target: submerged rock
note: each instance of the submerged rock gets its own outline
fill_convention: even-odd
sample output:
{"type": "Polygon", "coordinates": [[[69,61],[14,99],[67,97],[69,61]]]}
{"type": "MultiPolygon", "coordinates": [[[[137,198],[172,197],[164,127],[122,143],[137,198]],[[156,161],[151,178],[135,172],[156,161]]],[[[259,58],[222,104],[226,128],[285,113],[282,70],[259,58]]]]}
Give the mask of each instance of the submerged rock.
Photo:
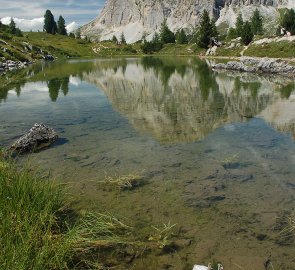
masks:
{"type": "Polygon", "coordinates": [[[58,138],[58,136],[54,129],[51,128],[41,123],[40,124],[36,123],[28,132],[17,140],[10,146],[8,150],[13,153],[23,154],[38,151],[47,147],[54,143],[58,138]]]}
{"type": "Polygon", "coordinates": [[[240,62],[236,61],[231,61],[225,64],[221,63],[212,66],[213,69],[218,70],[231,70],[243,72],[258,73],[280,74],[285,75],[295,75],[295,66],[293,66],[286,62],[279,59],[261,58],[245,57],[240,58],[240,62]]]}

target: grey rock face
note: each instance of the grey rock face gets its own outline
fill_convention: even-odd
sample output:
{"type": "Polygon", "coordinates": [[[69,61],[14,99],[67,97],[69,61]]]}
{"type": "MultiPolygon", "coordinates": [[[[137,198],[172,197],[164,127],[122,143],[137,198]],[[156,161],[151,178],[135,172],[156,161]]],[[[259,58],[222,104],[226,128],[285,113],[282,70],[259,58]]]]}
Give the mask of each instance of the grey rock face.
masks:
{"type": "Polygon", "coordinates": [[[49,146],[55,142],[58,138],[58,136],[56,132],[51,128],[41,123],[41,124],[36,123],[28,132],[13,143],[11,147],[8,148],[9,152],[21,154],[33,152],[40,150],[49,146]]]}
{"type": "Polygon", "coordinates": [[[295,66],[293,66],[289,64],[285,61],[279,60],[281,59],[258,58],[246,57],[241,57],[240,62],[234,61],[229,62],[225,64],[220,63],[220,64],[213,65],[212,68],[216,70],[220,70],[224,69],[227,70],[231,70],[245,72],[251,72],[276,74],[289,75],[295,75],[295,66]]]}
{"type": "Polygon", "coordinates": [[[164,19],[167,19],[168,26],[173,31],[183,28],[189,31],[198,26],[204,9],[208,11],[211,17],[220,18],[217,22],[219,25],[225,22],[231,25],[240,11],[240,7],[246,7],[246,10],[243,10],[243,15],[250,16],[257,7],[265,14],[274,17],[278,15],[276,8],[281,7],[291,7],[293,0],[173,0],[107,0],[104,8],[98,17],[86,25],[81,28],[81,34],[99,40],[111,39],[114,34],[118,39],[123,31],[128,43],[131,43],[141,39],[144,33],[151,38],[155,32],[159,30],[164,19]],[[270,8],[270,12],[265,11],[270,8]]]}

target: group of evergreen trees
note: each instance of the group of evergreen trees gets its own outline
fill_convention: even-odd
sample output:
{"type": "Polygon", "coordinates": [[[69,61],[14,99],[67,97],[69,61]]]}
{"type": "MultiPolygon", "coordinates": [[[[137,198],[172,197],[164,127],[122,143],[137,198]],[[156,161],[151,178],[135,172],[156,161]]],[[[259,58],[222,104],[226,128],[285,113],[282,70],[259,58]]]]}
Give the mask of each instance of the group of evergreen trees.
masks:
{"type": "Polygon", "coordinates": [[[50,10],[46,10],[46,12],[44,16],[44,30],[46,33],[53,34],[67,35],[67,31],[66,29],[64,17],[60,16],[56,24],[53,14],[50,10]]]}
{"type": "Polygon", "coordinates": [[[118,40],[118,39],[115,35],[113,36],[111,41],[115,44],[119,44],[126,45],[127,43],[125,37],[124,32],[122,32],[120,38],[120,40],[118,40]]]}
{"type": "Polygon", "coordinates": [[[17,36],[22,36],[22,32],[18,27],[17,29],[16,24],[13,18],[11,18],[10,23],[9,25],[5,25],[1,22],[1,18],[0,21],[0,30],[2,30],[4,32],[17,36]]]}
{"type": "Polygon", "coordinates": [[[175,35],[169,28],[165,19],[161,26],[159,33],[155,33],[154,37],[153,37],[152,41],[147,41],[144,35],[143,39],[143,43],[141,47],[144,53],[149,53],[156,52],[162,49],[164,45],[165,44],[172,43],[172,44],[176,43],[181,44],[187,44],[188,42],[188,38],[186,32],[182,29],[178,30],[175,35]]]}
{"type": "Polygon", "coordinates": [[[228,32],[228,38],[231,39],[239,37],[241,37],[244,44],[247,45],[253,40],[255,34],[256,35],[262,35],[263,33],[263,19],[258,9],[256,9],[253,14],[250,20],[245,22],[244,22],[241,12],[238,16],[236,22],[235,28],[230,28],[228,32]]]}

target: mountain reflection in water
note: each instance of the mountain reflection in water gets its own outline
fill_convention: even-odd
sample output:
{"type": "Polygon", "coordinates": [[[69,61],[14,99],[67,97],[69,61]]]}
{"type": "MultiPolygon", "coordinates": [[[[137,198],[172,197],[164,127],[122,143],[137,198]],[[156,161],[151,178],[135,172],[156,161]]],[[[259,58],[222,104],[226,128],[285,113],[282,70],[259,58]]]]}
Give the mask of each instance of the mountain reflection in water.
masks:
{"type": "MultiPolygon", "coordinates": [[[[162,143],[170,143],[191,142],[202,139],[217,128],[227,123],[242,122],[254,117],[261,117],[279,131],[291,133],[295,138],[295,82],[289,79],[273,76],[264,76],[252,74],[223,72],[219,73],[212,72],[209,63],[195,59],[178,58],[178,59],[146,57],[139,59],[124,59],[102,60],[93,61],[57,63],[50,64],[50,69],[39,68],[33,72],[26,72],[30,75],[27,81],[45,81],[52,102],[56,102],[61,92],[65,97],[69,91],[69,83],[79,83],[83,80],[93,83],[103,90],[114,108],[128,119],[135,129],[143,133],[149,134],[162,143]]],[[[26,81],[13,86],[13,90],[19,96],[25,87],[26,81]]],[[[0,90],[0,100],[6,100],[10,88],[0,90]]]]}

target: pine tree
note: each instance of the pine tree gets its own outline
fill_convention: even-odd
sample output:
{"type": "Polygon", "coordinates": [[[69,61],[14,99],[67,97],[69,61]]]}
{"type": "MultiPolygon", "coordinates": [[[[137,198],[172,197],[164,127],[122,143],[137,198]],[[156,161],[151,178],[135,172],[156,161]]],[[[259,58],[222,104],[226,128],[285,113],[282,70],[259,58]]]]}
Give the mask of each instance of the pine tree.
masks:
{"type": "Polygon", "coordinates": [[[158,33],[156,32],[153,37],[152,42],[156,43],[159,42],[160,42],[160,37],[158,33]]]}
{"type": "Polygon", "coordinates": [[[263,20],[261,15],[258,9],[256,9],[251,18],[251,21],[252,31],[254,35],[262,35],[263,33],[263,20]]]}
{"type": "Polygon", "coordinates": [[[249,43],[253,40],[254,36],[254,35],[252,31],[251,23],[247,21],[244,25],[242,32],[241,39],[242,37],[242,41],[245,45],[249,45],[249,43]]]}
{"type": "Polygon", "coordinates": [[[120,38],[120,40],[121,44],[125,45],[126,43],[126,41],[125,36],[123,31],[120,38]]]}
{"type": "Polygon", "coordinates": [[[112,41],[115,45],[116,44],[118,43],[118,40],[116,36],[114,35],[113,34],[112,41]]]}
{"type": "Polygon", "coordinates": [[[199,33],[198,42],[197,42],[199,47],[207,49],[210,43],[211,38],[213,33],[212,30],[213,29],[212,26],[210,19],[209,14],[207,10],[204,10],[204,11],[201,18],[199,33]]]}
{"type": "Polygon", "coordinates": [[[79,28],[76,32],[75,38],[77,39],[81,39],[81,31],[79,28]]]}
{"type": "Polygon", "coordinates": [[[238,37],[241,37],[242,35],[243,30],[244,26],[244,23],[243,18],[241,13],[239,13],[239,14],[236,21],[236,33],[238,37]]]}
{"type": "Polygon", "coordinates": [[[44,16],[44,31],[47,33],[51,34],[55,34],[57,30],[57,26],[55,21],[54,18],[54,17],[50,10],[46,10],[46,12],[44,16]]]}
{"type": "Polygon", "coordinates": [[[188,43],[188,39],[186,34],[184,30],[185,29],[182,29],[176,33],[176,37],[178,45],[179,44],[186,44],[188,43]]]}
{"type": "Polygon", "coordinates": [[[144,32],[141,39],[142,42],[146,41],[146,38],[147,34],[148,33],[144,32]]]}
{"type": "Polygon", "coordinates": [[[167,22],[168,21],[164,20],[161,26],[160,32],[160,36],[161,40],[164,44],[171,43],[175,43],[175,37],[174,33],[170,30],[167,24],[167,22]]]}
{"type": "Polygon", "coordinates": [[[237,34],[236,29],[231,27],[231,29],[230,27],[227,33],[227,39],[230,40],[236,38],[237,38],[237,34]]]}
{"type": "Polygon", "coordinates": [[[57,33],[61,35],[67,35],[67,31],[65,25],[65,21],[63,17],[61,16],[60,16],[57,23],[57,33]]]}
{"type": "Polygon", "coordinates": [[[293,34],[295,34],[295,13],[294,9],[289,9],[291,10],[287,10],[283,16],[281,24],[285,29],[293,34]]]}
{"type": "Polygon", "coordinates": [[[12,17],[9,25],[9,32],[14,35],[16,34],[17,30],[16,25],[12,17]]]}

